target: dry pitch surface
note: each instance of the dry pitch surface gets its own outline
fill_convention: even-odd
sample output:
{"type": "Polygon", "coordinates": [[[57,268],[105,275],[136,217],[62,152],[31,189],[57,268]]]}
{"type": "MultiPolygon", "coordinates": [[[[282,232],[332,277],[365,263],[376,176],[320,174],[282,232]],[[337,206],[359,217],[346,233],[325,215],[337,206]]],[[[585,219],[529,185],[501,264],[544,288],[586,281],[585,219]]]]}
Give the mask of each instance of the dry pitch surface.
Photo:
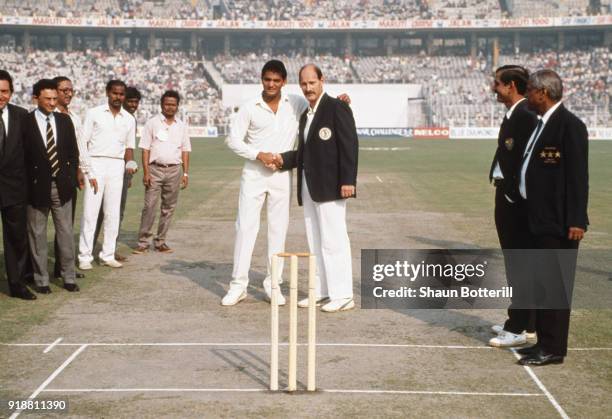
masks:
{"type": "MultiPolygon", "coordinates": [[[[516,365],[513,352],[486,347],[492,325],[504,320],[504,310],[458,311],[426,310],[358,310],[337,314],[318,313],[317,382],[319,393],[268,393],[269,365],[269,308],[260,285],[265,273],[265,218],[255,248],[248,299],[230,309],[219,305],[230,279],[240,164],[219,142],[203,141],[195,143],[190,188],[181,195],[178,213],[168,241],[176,253],[131,256],[122,270],[96,267],[82,283],[82,293],[73,297],[55,285],[51,296],[40,296],[37,302],[16,301],[0,293],[0,339],[4,344],[0,346],[0,400],[33,398],[68,400],[71,417],[314,417],[526,417],[609,417],[612,413],[612,316],[609,310],[573,312],[569,354],[564,365],[530,369],[516,365]]],[[[353,252],[355,291],[359,293],[360,248],[449,248],[497,246],[492,218],[493,192],[485,179],[494,145],[490,142],[414,142],[408,141],[363,141],[360,157],[359,198],[350,202],[348,220],[353,252]]],[[[602,179],[609,179],[612,143],[593,144],[591,163],[591,221],[593,225],[584,247],[609,249],[612,237],[609,218],[611,187],[602,179]]],[[[123,254],[134,243],[143,191],[137,184],[130,192],[127,217],[121,237],[123,254]]],[[[307,249],[301,208],[294,204],[286,249],[294,251],[307,249]]],[[[305,386],[305,346],[299,348],[298,387],[305,386]]],[[[286,385],[287,346],[281,347],[281,387],[286,385]]],[[[287,306],[281,309],[281,340],[287,342],[287,306]]],[[[300,342],[306,342],[306,311],[300,310],[300,342]]],[[[302,286],[305,290],[306,271],[301,270],[302,286]]]]}

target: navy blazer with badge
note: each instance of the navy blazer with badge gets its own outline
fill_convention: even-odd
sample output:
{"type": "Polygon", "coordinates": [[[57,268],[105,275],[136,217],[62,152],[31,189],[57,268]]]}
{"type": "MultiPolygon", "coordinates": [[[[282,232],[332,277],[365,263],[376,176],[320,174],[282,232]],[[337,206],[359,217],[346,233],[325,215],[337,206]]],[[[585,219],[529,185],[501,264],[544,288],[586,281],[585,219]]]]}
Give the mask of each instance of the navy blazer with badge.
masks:
{"type": "MultiPolygon", "coordinates": [[[[46,148],[46,137],[44,141],[36,120],[35,111],[32,111],[24,119],[25,124],[23,128],[25,160],[29,193],[28,203],[35,207],[51,207],[51,167],[46,148]]],[[[55,180],[60,200],[62,205],[73,198],[75,186],[77,185],[78,151],[74,126],[69,116],[53,111],[56,125],[56,135],[55,139],[59,165],[59,171],[55,180]]]]}
{"type": "Polygon", "coordinates": [[[304,131],[308,110],[301,115],[299,126],[298,146],[297,150],[282,153],[283,163],[282,169],[291,169],[297,166],[298,174],[297,183],[298,187],[297,196],[299,205],[302,205],[302,173],[305,173],[308,189],[313,201],[318,202],[325,202],[343,199],[339,192],[342,185],[352,185],[356,187],[358,158],[358,138],[353,115],[349,105],[324,93],[321,97],[318,107],[309,129],[308,138],[304,142],[304,131]]]}
{"type": "Polygon", "coordinates": [[[504,192],[512,201],[517,202],[519,198],[519,193],[518,189],[520,172],[523,154],[527,143],[538,122],[537,115],[529,110],[527,100],[522,100],[513,111],[509,119],[505,117],[501,125],[498,140],[498,145],[491,166],[489,177],[490,182],[493,177],[493,173],[496,163],[498,162],[504,179],[501,186],[504,192]]]}
{"type": "Polygon", "coordinates": [[[588,223],[587,209],[588,201],[588,132],[584,123],[561,104],[551,115],[537,141],[531,156],[525,178],[529,221],[529,226],[532,233],[538,235],[546,235],[567,237],[569,227],[578,227],[586,230],[588,223]]]}
{"type": "Polygon", "coordinates": [[[18,204],[25,204],[27,197],[27,190],[24,186],[25,171],[22,138],[23,121],[27,115],[27,110],[8,103],[5,109],[8,109],[8,122],[7,133],[3,149],[0,153],[0,207],[3,208],[18,204]]]}

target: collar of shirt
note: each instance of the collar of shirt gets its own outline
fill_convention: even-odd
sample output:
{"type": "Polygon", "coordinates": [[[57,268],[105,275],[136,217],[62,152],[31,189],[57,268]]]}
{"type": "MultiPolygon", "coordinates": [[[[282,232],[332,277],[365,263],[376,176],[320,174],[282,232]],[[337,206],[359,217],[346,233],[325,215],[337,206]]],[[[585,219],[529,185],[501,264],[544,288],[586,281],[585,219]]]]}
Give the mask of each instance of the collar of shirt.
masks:
{"type": "Polygon", "coordinates": [[[326,93],[323,91],[317,100],[314,107],[312,107],[309,105],[308,109],[308,113],[309,115],[313,115],[315,114],[317,110],[319,105],[322,98],[326,93]]]}
{"type": "Polygon", "coordinates": [[[2,118],[6,129],[8,130],[8,125],[9,117],[8,119],[9,111],[9,107],[7,104],[2,110],[2,118]]]}
{"type": "Polygon", "coordinates": [[[47,117],[49,118],[50,122],[54,122],[54,115],[52,111],[49,115],[45,115],[38,107],[35,111],[35,115],[37,119],[38,119],[46,124],[47,117]]]}
{"type": "Polygon", "coordinates": [[[525,100],[526,100],[526,98],[522,98],[513,105],[511,107],[507,112],[506,114],[506,118],[509,119],[510,119],[513,112],[518,105],[525,100]]]}
{"type": "Polygon", "coordinates": [[[115,116],[119,116],[124,117],[128,115],[131,115],[122,107],[121,107],[119,112],[117,115],[113,115],[109,104],[107,103],[105,106],[104,111],[107,112],[111,113],[111,115],[115,116]]]}
{"type": "Polygon", "coordinates": [[[542,122],[543,122],[543,126],[546,125],[547,121],[549,120],[551,116],[562,103],[562,101],[559,101],[548,110],[541,118],[542,122]]]}
{"type": "MultiPolygon", "coordinates": [[[[263,108],[272,112],[272,110],[266,101],[264,100],[262,94],[261,96],[260,94],[255,103],[256,106],[259,106],[263,108]]],[[[279,108],[276,110],[280,109],[282,103],[285,102],[289,102],[289,97],[282,92],[281,93],[281,98],[279,102],[279,108]]]]}
{"type": "Polygon", "coordinates": [[[171,126],[174,125],[179,124],[182,122],[179,118],[175,116],[171,124],[168,123],[168,120],[164,115],[160,113],[159,116],[160,122],[167,126],[171,126]]]}

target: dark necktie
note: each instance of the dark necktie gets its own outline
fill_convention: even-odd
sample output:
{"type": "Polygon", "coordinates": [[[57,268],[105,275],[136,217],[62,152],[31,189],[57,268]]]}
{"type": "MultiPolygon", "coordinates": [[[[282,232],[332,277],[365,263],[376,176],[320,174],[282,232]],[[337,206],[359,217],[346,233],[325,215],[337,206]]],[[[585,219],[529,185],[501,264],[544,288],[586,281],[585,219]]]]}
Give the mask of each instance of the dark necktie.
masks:
{"type": "Polygon", "coordinates": [[[49,115],[46,119],[47,123],[46,131],[47,145],[47,153],[51,167],[51,173],[52,177],[56,177],[59,171],[59,161],[58,161],[56,145],[54,137],[53,130],[51,125],[49,115]]]}
{"type": "Polygon", "coordinates": [[[6,131],[4,123],[2,116],[3,116],[4,109],[0,109],[0,155],[1,157],[4,153],[4,148],[6,136],[6,131]]]}

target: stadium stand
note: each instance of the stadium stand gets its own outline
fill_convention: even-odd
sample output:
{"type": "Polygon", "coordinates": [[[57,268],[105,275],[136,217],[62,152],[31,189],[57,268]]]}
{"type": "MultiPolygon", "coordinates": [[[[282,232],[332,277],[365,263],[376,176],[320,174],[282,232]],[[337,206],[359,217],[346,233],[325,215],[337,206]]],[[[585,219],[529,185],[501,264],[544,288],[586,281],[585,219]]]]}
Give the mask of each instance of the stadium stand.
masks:
{"type": "Polygon", "coordinates": [[[181,107],[189,116],[191,124],[224,126],[226,122],[226,110],[222,107],[218,91],[208,83],[201,64],[194,64],[194,60],[186,54],[178,52],[162,53],[148,60],[143,55],[118,51],[111,54],[101,51],[82,51],[66,52],[44,51],[31,51],[25,59],[22,53],[5,47],[0,49],[0,60],[2,67],[11,73],[15,81],[15,92],[12,101],[27,108],[32,108],[31,86],[40,78],[63,75],[72,79],[78,92],[71,107],[82,116],[85,110],[105,102],[105,83],[112,78],[122,79],[129,85],[135,86],[141,91],[143,98],[139,112],[139,123],[143,123],[151,116],[159,112],[159,99],[165,89],[177,89],[182,97],[181,107]],[[198,112],[186,112],[196,108],[198,112]]]}

